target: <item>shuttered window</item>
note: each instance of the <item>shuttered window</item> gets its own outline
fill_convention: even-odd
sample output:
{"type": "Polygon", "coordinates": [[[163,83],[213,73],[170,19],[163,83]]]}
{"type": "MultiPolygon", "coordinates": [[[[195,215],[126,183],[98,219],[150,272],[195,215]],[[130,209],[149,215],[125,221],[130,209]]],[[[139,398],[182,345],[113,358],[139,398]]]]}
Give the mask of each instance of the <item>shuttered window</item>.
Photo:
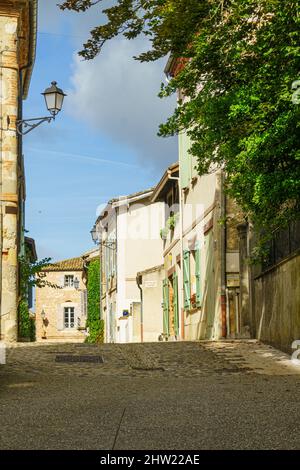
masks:
{"type": "Polygon", "coordinates": [[[190,252],[186,249],[183,253],[183,273],[184,293],[184,308],[188,310],[191,308],[191,304],[190,297],[191,293],[190,278],[190,252]]]}

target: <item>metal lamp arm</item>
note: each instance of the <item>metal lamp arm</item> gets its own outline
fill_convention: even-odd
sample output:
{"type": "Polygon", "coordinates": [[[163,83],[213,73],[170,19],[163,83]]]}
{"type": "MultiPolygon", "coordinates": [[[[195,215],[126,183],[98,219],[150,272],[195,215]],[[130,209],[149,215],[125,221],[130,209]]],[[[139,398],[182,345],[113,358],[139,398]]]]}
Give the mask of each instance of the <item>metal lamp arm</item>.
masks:
{"type": "Polygon", "coordinates": [[[17,120],[16,124],[17,132],[20,135],[24,136],[43,123],[46,122],[50,123],[53,120],[55,120],[55,116],[49,116],[45,117],[37,118],[21,120],[17,120]]]}

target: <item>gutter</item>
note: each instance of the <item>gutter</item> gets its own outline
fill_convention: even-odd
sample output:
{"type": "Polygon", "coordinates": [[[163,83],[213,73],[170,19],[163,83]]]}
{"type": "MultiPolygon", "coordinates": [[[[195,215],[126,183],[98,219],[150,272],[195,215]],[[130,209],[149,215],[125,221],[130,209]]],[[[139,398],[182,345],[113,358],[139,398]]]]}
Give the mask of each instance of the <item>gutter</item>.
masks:
{"type": "Polygon", "coordinates": [[[29,0],[30,18],[30,29],[29,48],[28,55],[29,59],[28,63],[20,69],[20,71],[27,70],[24,82],[23,89],[23,99],[25,100],[27,97],[32,74],[33,68],[35,61],[36,54],[37,32],[37,27],[38,5],[38,0],[29,0]]]}

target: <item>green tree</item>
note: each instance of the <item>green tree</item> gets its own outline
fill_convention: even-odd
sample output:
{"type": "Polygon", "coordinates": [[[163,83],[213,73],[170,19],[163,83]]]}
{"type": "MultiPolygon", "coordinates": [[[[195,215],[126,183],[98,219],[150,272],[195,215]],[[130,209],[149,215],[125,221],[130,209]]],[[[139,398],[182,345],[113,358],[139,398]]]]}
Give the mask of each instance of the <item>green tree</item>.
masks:
{"type": "MultiPolygon", "coordinates": [[[[277,228],[300,216],[300,171],[299,124],[300,110],[298,100],[292,100],[293,87],[300,76],[300,4],[297,0],[115,0],[110,8],[103,10],[107,17],[107,23],[94,28],[80,55],[86,59],[92,59],[100,52],[105,42],[121,34],[131,40],[143,33],[149,40],[150,49],[135,58],[141,61],[152,61],[171,53],[174,59],[182,58],[186,66],[166,86],[162,85],[160,97],[168,96],[179,89],[184,91],[185,99],[180,101],[178,106],[166,123],[160,126],[159,135],[166,137],[186,130],[192,141],[190,153],[197,157],[199,175],[220,167],[226,170],[228,192],[239,204],[258,229],[268,234],[277,228]]],[[[82,11],[92,7],[98,8],[102,1],[68,0],[61,5],[62,9],[82,11]]]]}

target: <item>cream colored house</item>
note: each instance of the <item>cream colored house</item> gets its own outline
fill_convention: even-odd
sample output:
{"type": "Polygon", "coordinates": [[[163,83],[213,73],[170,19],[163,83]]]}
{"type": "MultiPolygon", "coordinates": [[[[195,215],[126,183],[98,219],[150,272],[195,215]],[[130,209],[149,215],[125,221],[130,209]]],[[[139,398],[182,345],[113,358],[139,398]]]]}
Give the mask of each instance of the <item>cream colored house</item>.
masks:
{"type": "Polygon", "coordinates": [[[49,286],[41,288],[36,288],[36,341],[84,341],[85,337],[85,327],[87,316],[87,307],[86,280],[84,266],[84,259],[81,257],[61,261],[50,265],[43,269],[42,274],[44,279],[54,287],[49,286]]]}
{"type": "MultiPolygon", "coordinates": [[[[153,193],[152,201],[164,201],[166,209],[165,224],[161,232],[164,239],[164,253],[165,276],[163,287],[164,333],[166,338],[193,340],[202,339],[218,339],[224,337],[238,337],[242,335],[239,302],[239,248],[237,226],[241,219],[241,214],[233,202],[224,195],[224,174],[222,170],[214,171],[207,175],[199,176],[196,169],[197,161],[189,154],[190,140],[184,132],[179,137],[179,166],[173,165],[166,172],[153,193]]],[[[166,70],[167,74],[174,75],[179,61],[169,60],[166,70]]]]}
{"type": "Polygon", "coordinates": [[[9,1],[0,0],[0,115],[1,119],[0,128],[0,181],[1,192],[0,217],[0,242],[1,248],[0,291],[0,338],[9,341],[17,341],[18,329],[17,313],[19,296],[18,277],[18,255],[22,253],[24,245],[24,212],[25,188],[22,149],[22,138],[16,133],[16,121],[22,118],[22,110],[21,101],[27,97],[35,55],[37,7],[37,0],[19,0],[9,1]]]}
{"type": "MultiPolygon", "coordinates": [[[[140,291],[137,281],[137,273],[162,263],[162,241],[159,236],[159,229],[163,212],[163,206],[160,202],[156,203],[151,202],[153,190],[149,189],[141,192],[113,199],[109,202],[96,221],[95,228],[100,242],[101,262],[101,315],[105,322],[105,341],[123,343],[142,340],[140,336],[136,333],[141,314],[140,305],[140,291]]],[[[157,336],[160,332],[158,329],[157,336]]]]}

